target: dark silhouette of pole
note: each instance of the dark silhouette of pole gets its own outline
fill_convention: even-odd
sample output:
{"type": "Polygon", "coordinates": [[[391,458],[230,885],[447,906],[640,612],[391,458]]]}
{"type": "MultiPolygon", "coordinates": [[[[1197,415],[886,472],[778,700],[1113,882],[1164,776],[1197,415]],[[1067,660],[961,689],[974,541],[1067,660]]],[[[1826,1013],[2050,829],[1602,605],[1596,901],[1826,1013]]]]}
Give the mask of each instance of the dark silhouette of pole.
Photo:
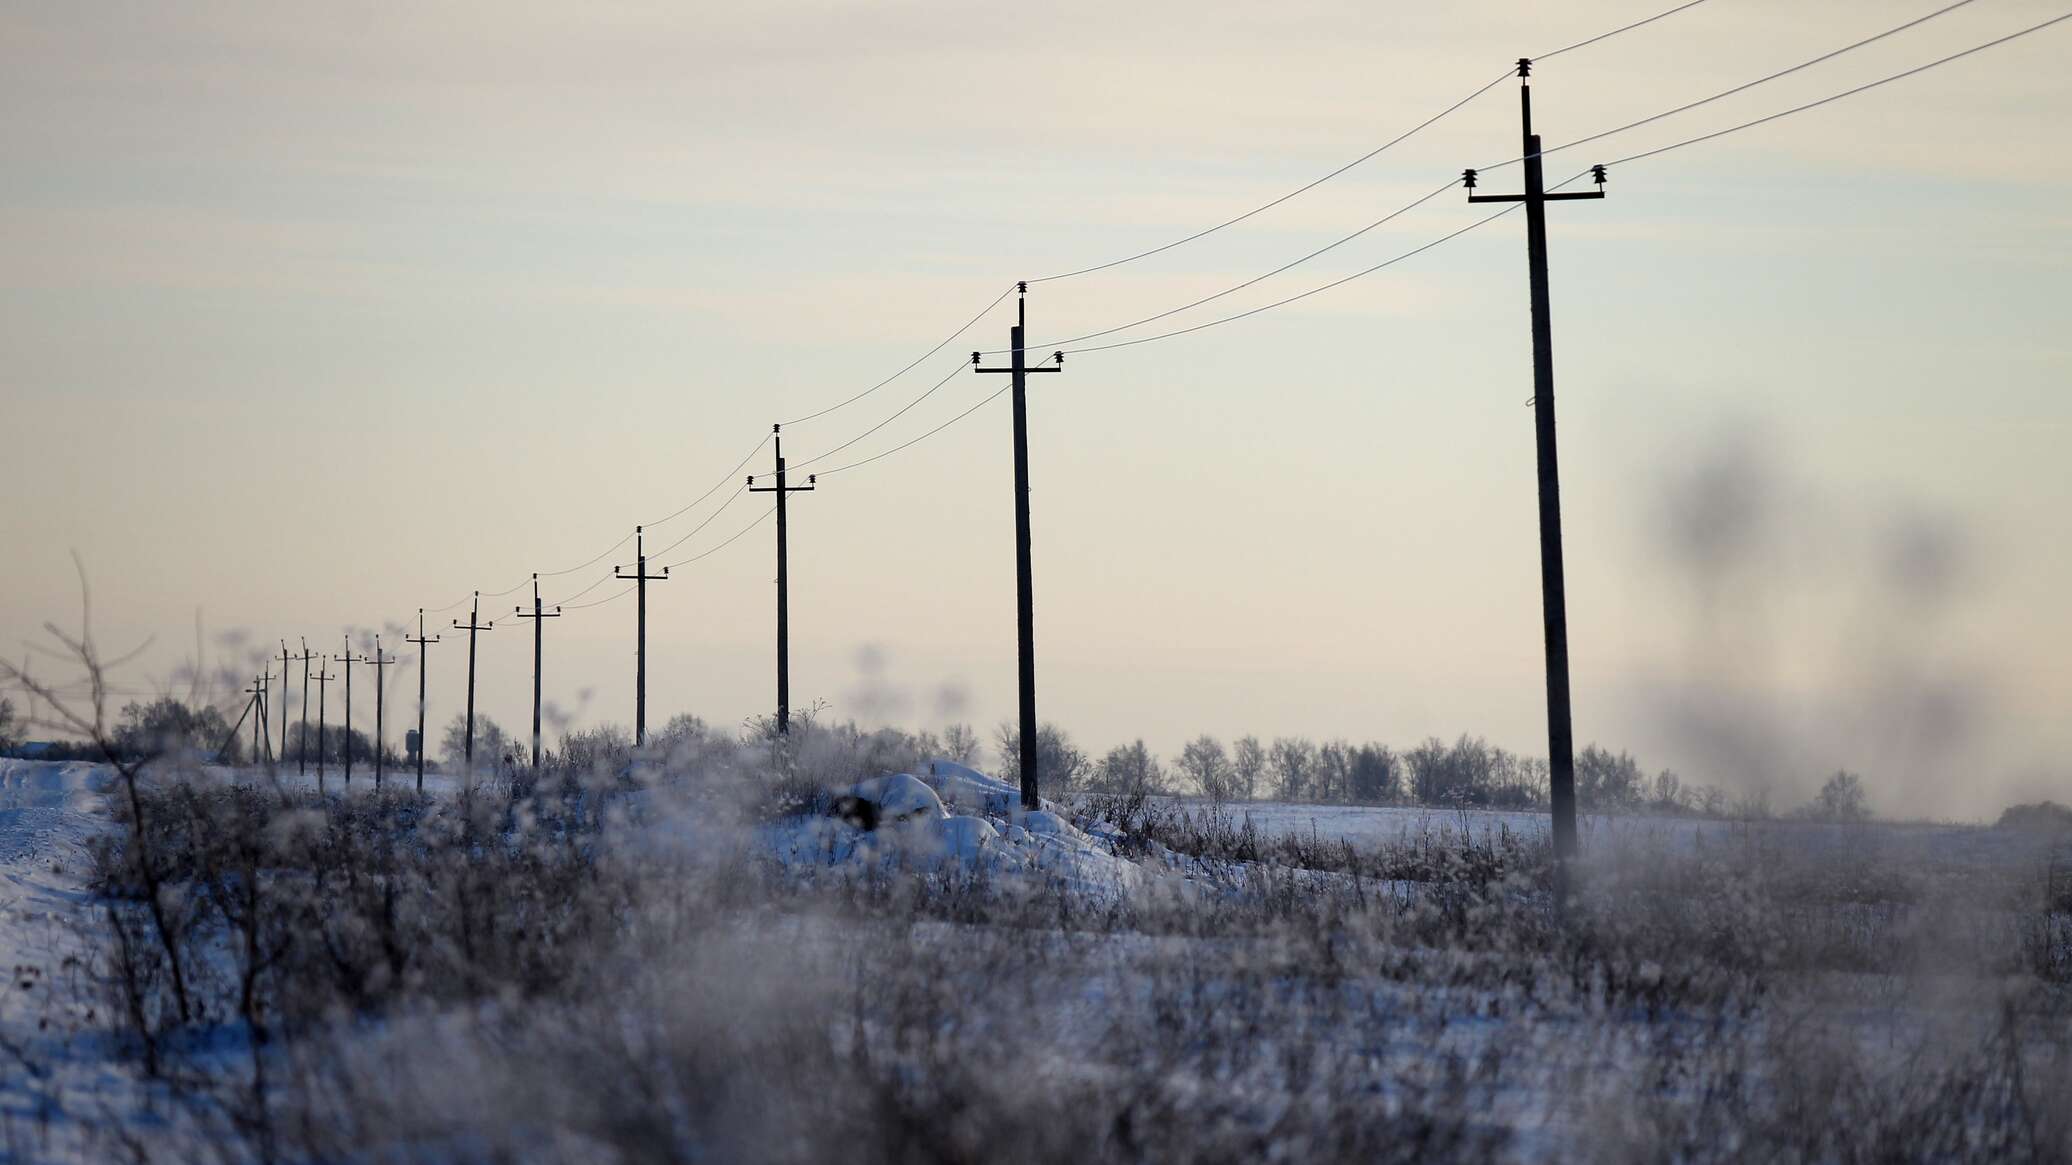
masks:
{"type": "Polygon", "coordinates": [[[227,752],[247,718],[252,714],[258,699],[256,692],[258,684],[255,679],[253,688],[240,691],[251,692],[251,696],[240,715],[239,719],[231,728],[215,753],[218,763],[227,752]]]}
{"type": "Polygon", "coordinates": [[[789,492],[813,492],[817,476],[810,474],[806,486],[790,486],[786,484],[786,463],[781,451],[781,425],[773,425],[775,465],[773,486],[756,486],[752,475],[748,480],[750,492],[770,492],[775,494],[777,565],[777,730],[780,735],[788,733],[789,710],[788,605],[788,560],[787,499],[789,492]]]}
{"type": "Polygon", "coordinates": [[[1538,504],[1548,716],[1551,817],[1557,859],[1564,863],[1577,852],[1576,805],[1555,404],[1552,364],[1548,263],[1545,204],[1550,201],[1603,198],[1604,166],[1592,167],[1597,189],[1586,192],[1550,193],[1545,190],[1540,138],[1532,129],[1528,58],[1518,61],[1525,191],[1517,195],[1474,195],[1475,171],[1463,173],[1470,203],[1523,202],[1526,209],[1534,371],[1534,406],[1538,483],[1538,504]]]}
{"type": "Polygon", "coordinates": [[[385,738],[384,715],[385,689],[385,666],[396,662],[395,656],[384,657],[377,632],[375,639],[375,651],[370,661],[377,668],[377,724],[374,748],[377,790],[383,787],[385,738]]]}
{"type": "Polygon", "coordinates": [[[253,682],[252,686],[246,690],[252,697],[247,710],[248,714],[256,708],[257,714],[253,718],[254,740],[254,764],[260,764],[265,752],[265,709],[266,673],[261,673],[253,682]]]}
{"type": "Polygon", "coordinates": [[[439,636],[425,637],[424,610],[420,607],[418,635],[414,637],[406,637],[406,642],[417,645],[419,649],[419,687],[417,709],[418,748],[415,760],[417,792],[422,792],[424,773],[424,758],[428,743],[426,736],[426,673],[428,661],[427,646],[441,641],[439,636]]]}
{"type": "Polygon", "coordinates": [[[282,723],[280,730],[279,762],[285,764],[288,748],[288,720],[285,706],[291,656],[283,638],[281,641],[283,670],[281,676],[282,723]]]}
{"type": "Polygon", "coordinates": [[[532,611],[527,612],[521,607],[514,607],[515,617],[533,619],[535,628],[535,644],[533,681],[531,765],[536,775],[541,759],[542,723],[542,695],[543,627],[545,618],[560,617],[560,606],[555,606],[551,612],[543,609],[538,586],[538,576],[535,572],[533,579],[534,602],[532,611]]]}
{"type": "Polygon", "coordinates": [[[344,681],[345,706],[343,730],[343,755],[344,783],[348,790],[352,773],[351,704],[351,668],[354,663],[368,663],[368,657],[363,654],[355,658],[350,645],[350,636],[348,632],[345,636],[346,652],[338,659],[345,664],[344,681]]]}
{"type": "MultiPolygon", "coordinates": [[[[301,693],[301,738],[297,747],[298,776],[306,772],[306,755],[308,750],[307,711],[309,702],[307,698],[309,682],[311,678],[309,664],[317,656],[308,649],[306,638],[302,638],[302,653],[297,657],[303,664],[303,673],[301,693]]],[[[319,751],[321,755],[322,745],[319,741],[319,751]]]]}
{"type": "Polygon", "coordinates": [[[319,738],[317,764],[317,774],[320,796],[324,791],[325,765],[325,742],[326,730],[325,721],[327,684],[334,679],[325,670],[312,677],[319,685],[319,738]]]}
{"type": "Polygon", "coordinates": [[[1020,735],[1021,798],[1024,809],[1033,810],[1040,808],[1033,621],[1033,590],[1026,407],[1026,375],[1033,372],[1060,372],[1063,352],[1054,353],[1055,366],[1029,368],[1024,347],[1026,322],[1026,281],[1018,284],[1017,323],[1010,328],[1011,364],[1006,368],[980,367],[980,353],[973,352],[973,369],[980,373],[1011,375],[1015,482],[1014,495],[1016,531],[1018,610],[1017,627],[1020,735]]]}
{"type": "Polygon", "coordinates": [[[637,616],[635,748],[643,748],[645,740],[646,679],[645,659],[646,617],[645,589],[647,581],[666,581],[669,576],[667,567],[662,568],[662,574],[650,574],[647,569],[644,547],[643,527],[636,526],[636,562],[633,575],[626,574],[622,567],[615,567],[615,578],[636,580],[637,616]]]}
{"type": "Polygon", "coordinates": [[[484,625],[479,618],[479,591],[475,591],[469,621],[464,625],[458,620],[453,621],[454,627],[467,630],[469,634],[467,694],[464,739],[464,767],[470,776],[473,771],[472,761],[475,730],[476,653],[476,640],[478,632],[493,630],[493,622],[484,625]]]}

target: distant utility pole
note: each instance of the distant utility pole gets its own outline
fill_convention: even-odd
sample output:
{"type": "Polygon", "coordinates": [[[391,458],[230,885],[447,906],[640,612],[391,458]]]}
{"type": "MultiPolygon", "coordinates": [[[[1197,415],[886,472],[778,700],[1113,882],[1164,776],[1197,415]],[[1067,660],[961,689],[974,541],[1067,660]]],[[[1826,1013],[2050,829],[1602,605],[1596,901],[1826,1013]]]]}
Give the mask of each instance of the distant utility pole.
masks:
{"type": "Polygon", "coordinates": [[[781,425],[773,425],[775,460],[774,485],[766,487],[755,485],[753,475],[748,478],[749,492],[770,492],[776,494],[777,601],[777,729],[780,735],[788,733],[789,707],[787,499],[789,492],[809,492],[814,490],[817,476],[810,474],[806,486],[787,486],[786,481],[786,462],[781,452],[781,425]]]}
{"type": "Polygon", "coordinates": [[[480,591],[475,591],[473,599],[470,618],[466,625],[457,620],[452,621],[455,628],[468,630],[469,634],[467,695],[466,704],[466,720],[464,734],[464,768],[471,777],[473,770],[472,760],[475,729],[476,656],[477,632],[493,630],[493,622],[484,625],[479,618],[479,603],[480,591]]]}
{"type": "Polygon", "coordinates": [[[417,645],[419,649],[419,674],[420,678],[417,708],[417,727],[419,742],[416,758],[416,786],[418,792],[422,792],[424,773],[424,757],[428,747],[428,740],[426,736],[426,673],[428,661],[427,646],[441,641],[439,636],[425,637],[424,610],[420,608],[418,614],[419,627],[417,637],[406,637],[406,642],[417,645]]]}
{"type": "Polygon", "coordinates": [[[345,665],[344,681],[345,711],[343,731],[344,746],[344,783],[348,790],[352,773],[352,750],[353,746],[351,722],[351,665],[369,662],[368,657],[363,654],[356,658],[352,652],[349,632],[344,637],[347,651],[339,658],[345,665]]]}
{"type": "Polygon", "coordinates": [[[252,697],[249,709],[256,709],[257,715],[253,717],[254,741],[254,750],[253,763],[258,764],[263,756],[266,738],[265,731],[265,696],[267,675],[262,672],[253,682],[252,686],[246,690],[252,697]]]}
{"type": "MultiPolygon", "coordinates": [[[[310,651],[305,638],[302,638],[302,653],[297,657],[303,664],[303,672],[301,694],[301,738],[297,747],[298,776],[306,771],[306,755],[308,750],[307,717],[308,701],[307,697],[309,683],[311,678],[309,663],[318,656],[310,651]]],[[[322,743],[320,739],[319,744],[319,762],[321,766],[322,743]]]]}
{"type": "Polygon", "coordinates": [[[281,740],[279,754],[279,759],[284,765],[288,749],[288,722],[285,705],[290,662],[292,658],[283,639],[281,641],[283,670],[281,677],[282,685],[281,689],[282,694],[281,701],[282,722],[280,732],[281,740]]]}
{"type": "Polygon", "coordinates": [[[382,788],[384,773],[385,726],[384,722],[385,682],[385,666],[397,662],[394,656],[384,656],[377,633],[375,637],[375,651],[371,661],[377,669],[377,725],[374,745],[377,791],[382,788]]]}
{"type": "Polygon", "coordinates": [[[535,653],[533,675],[532,734],[532,748],[531,764],[535,774],[540,766],[542,730],[541,726],[542,692],[541,671],[543,652],[543,634],[544,618],[560,617],[560,607],[556,605],[551,612],[543,609],[538,586],[538,573],[533,574],[534,605],[531,613],[514,606],[515,617],[535,620],[535,653]]]}
{"type": "Polygon", "coordinates": [[[1029,368],[1025,351],[1026,281],[1018,283],[1017,323],[1010,328],[1011,365],[1004,368],[980,366],[980,352],[971,354],[975,372],[1011,375],[1015,482],[1014,493],[1017,554],[1018,617],[1018,655],[1021,791],[1022,806],[1030,811],[1040,808],[1038,777],[1038,726],[1036,706],[1033,621],[1033,592],[1027,436],[1026,374],[1061,371],[1063,352],[1054,353],[1055,366],[1029,368]]]}
{"type": "Polygon", "coordinates": [[[644,747],[645,737],[646,681],[645,656],[646,624],[646,608],[645,589],[647,581],[665,581],[669,578],[667,566],[660,575],[648,573],[644,548],[643,527],[636,525],[636,563],[633,575],[626,574],[623,567],[615,567],[615,578],[636,580],[637,611],[636,692],[635,749],[644,747]]]}
{"type": "Polygon", "coordinates": [[[1548,717],[1552,827],[1557,859],[1565,863],[1577,853],[1576,805],[1556,425],[1555,390],[1553,381],[1545,204],[1550,201],[1603,198],[1604,166],[1592,167],[1597,189],[1586,192],[1550,193],[1545,190],[1540,138],[1532,129],[1529,75],[1531,60],[1518,60],[1525,192],[1514,195],[1476,195],[1474,169],[1463,174],[1471,203],[1523,202],[1526,208],[1534,373],[1534,406],[1538,477],[1538,505],[1548,717]]]}
{"type": "MultiPolygon", "coordinates": [[[[327,684],[336,677],[329,676],[327,669],[312,677],[319,684],[319,730],[317,766],[318,784],[320,795],[324,792],[325,762],[325,742],[326,730],[325,723],[327,684]]],[[[306,738],[304,748],[306,752],[306,738]]]]}
{"type": "Polygon", "coordinates": [[[241,693],[250,693],[251,697],[241,712],[239,720],[232,726],[215,753],[219,761],[226,753],[241,729],[247,717],[251,716],[258,702],[258,682],[255,678],[253,687],[241,690],[241,693]]]}

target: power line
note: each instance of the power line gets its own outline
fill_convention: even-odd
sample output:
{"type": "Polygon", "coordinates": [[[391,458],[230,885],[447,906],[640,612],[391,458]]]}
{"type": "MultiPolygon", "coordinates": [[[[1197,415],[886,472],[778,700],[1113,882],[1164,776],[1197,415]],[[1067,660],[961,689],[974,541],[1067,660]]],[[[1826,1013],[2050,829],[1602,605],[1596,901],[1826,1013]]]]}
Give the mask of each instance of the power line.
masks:
{"type": "MultiPolygon", "coordinates": [[[[1635,22],[1537,56],[1530,59],[1537,63],[1599,42],[1645,26],[1702,4],[1706,0],[1688,0],[1690,1],[1635,22]]],[[[1511,76],[1508,71],[1505,76],[1511,76]]]]}
{"type": "Polygon", "coordinates": [[[1060,280],[1109,269],[1159,254],[1197,240],[1258,215],[1342,175],[1412,136],[1454,112],[1509,78],[1512,74],[1507,70],[1414,128],[1309,183],[1232,218],[1172,242],[1111,261],[1071,271],[1026,280],[1032,284],[1060,280]]]}
{"type": "MultiPolygon", "coordinates": [[[[883,428],[924,401],[957,376],[965,366],[962,360],[942,379],[904,405],[900,409],[863,432],[831,448],[788,467],[793,470],[800,469],[825,459],[853,445],[883,428]]],[[[751,480],[761,480],[775,477],[776,470],[751,475],[751,480]]]]}
{"type": "MultiPolygon", "coordinates": [[[[1029,279],[1028,283],[1050,282],[1102,271],[1150,257],[1206,237],[1280,205],[1344,174],[1399,144],[1455,112],[1511,77],[1513,72],[1508,69],[1416,126],[1355,159],[1308,183],[1238,215],[1174,241],[1120,258],[1070,271],[1029,279]]],[[[1706,0],[1690,0],[1670,9],[1541,55],[1540,59],[1546,59],[1585,47],[1642,27],[1697,6],[1706,0]]]]}
{"type": "MultiPolygon", "coordinates": [[[[872,463],[903,451],[943,431],[987,405],[997,400],[1011,390],[1012,385],[1006,385],[934,427],[900,444],[875,454],[829,469],[819,471],[817,476],[829,476],[872,463]]],[[[1051,358],[1047,358],[1036,368],[1049,363],[1051,358]]]]}
{"type": "Polygon", "coordinates": [[[798,418],[781,422],[782,425],[797,425],[829,414],[867,397],[898,379],[966,333],[1003,301],[1015,290],[1015,285],[1011,284],[998,296],[949,336],[895,373],[867,389],[835,404],[798,418]]]}
{"type": "MultiPolygon", "coordinates": [[[[1942,8],[1799,63],[1689,103],[1607,130],[1569,141],[1540,151],[1544,156],[1631,130],[1718,101],[1833,59],[1915,27],[1974,2],[1974,0],[1957,0],[1942,8]]],[[[1478,170],[1494,169],[1520,161],[1522,157],[1490,167],[1477,167],[1478,170]]]]}
{"type": "Polygon", "coordinates": [[[1627,156],[1605,164],[1613,166],[1648,158],[1690,145],[1710,140],[1823,106],[1932,69],[1998,46],[2072,19],[2071,11],[2034,25],[1909,69],[1797,106],[1726,128],[1627,156]]]}
{"type": "MultiPolygon", "coordinates": [[[[1339,239],[1274,269],[1195,301],[1125,324],[1094,332],[1031,346],[1037,348],[1055,347],[1101,337],[1156,321],[1209,303],[1283,273],[1357,239],[1454,188],[1457,181],[1450,179],[1445,183],[1407,204],[1339,239]]],[[[1008,350],[985,350],[982,355],[1004,355],[1008,350]]]]}
{"type": "Polygon", "coordinates": [[[737,475],[741,467],[745,466],[769,441],[769,435],[765,434],[743,458],[712,486],[697,498],[660,520],[644,523],[644,528],[651,528],[662,525],[680,516],[699,504],[737,475]]]}
{"type": "MultiPolygon", "coordinates": [[[[2071,11],[2039,23],[1906,70],[1825,97],[1742,123],[1603,163],[1608,167],[1637,161],[1811,110],[1918,74],[2038,32],[2072,18],[2071,11]]],[[[1101,351],[1172,338],[1224,324],[1281,307],[1359,279],[1480,227],[1515,208],[1509,207],[1414,249],[1319,287],[1240,313],[1174,331],[1109,344],[1063,349],[1069,354],[1101,351]]],[[[1591,172],[1586,169],[1548,189],[1558,189],[1591,172]]],[[[1572,146],[1620,131],[1616,130],[1567,143],[1572,146]]],[[[1567,147],[1562,146],[1541,150],[1541,157],[1567,147]]],[[[1917,19],[1914,23],[1934,17],[1939,12],[1917,19]]]]}
{"type": "Polygon", "coordinates": [[[702,560],[731,544],[774,515],[776,507],[774,503],[750,523],[723,541],[708,549],[697,554],[670,564],[665,564],[665,569],[671,569],[702,560]]]}
{"type": "MultiPolygon", "coordinates": [[[[671,551],[688,539],[704,529],[720,516],[741,496],[748,491],[745,481],[712,513],[685,534],[657,552],[653,557],[658,557],[671,551]]],[[[736,473],[740,466],[736,465],[736,473]]]]}

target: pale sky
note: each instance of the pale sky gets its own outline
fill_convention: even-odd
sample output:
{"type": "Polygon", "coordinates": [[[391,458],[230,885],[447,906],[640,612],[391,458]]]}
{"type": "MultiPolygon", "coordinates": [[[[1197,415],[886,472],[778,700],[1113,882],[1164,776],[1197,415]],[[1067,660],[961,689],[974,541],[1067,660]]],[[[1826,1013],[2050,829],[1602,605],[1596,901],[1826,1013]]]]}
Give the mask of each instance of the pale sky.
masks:
{"type": "MultiPolygon", "coordinates": [[[[1507,66],[1667,7],[1627,0],[1550,5],[753,3],[676,5],[92,5],[11,1],[0,21],[0,376],[10,428],[0,640],[15,646],[78,611],[70,549],[85,559],[108,647],[159,637],[120,682],[149,688],[191,657],[198,609],[214,664],[237,657],[220,633],[327,648],[463,598],[573,565],[705,492],[777,422],[842,401],[924,353],[1008,285],[1165,244],[1301,185],[1425,120],[1507,66]]],[[[1813,112],[1613,170],[1607,200],[1552,208],[1553,291],[1578,742],[1601,741],[1702,782],[1774,784],[1787,804],[1838,764],[1861,770],[1886,809],[1974,818],[2072,787],[2068,398],[2072,23],[1813,112]]],[[[1169,756],[1193,733],[1340,736],[1405,744],[1468,731],[1534,756],[1545,752],[1523,225],[1517,215],[1302,303],[1179,339],[1077,356],[1031,389],[1040,710],[1095,751],[1138,736],[1169,756]]],[[[793,698],[869,722],[994,724],[1014,711],[1014,601],[1009,414],[1001,401],[899,455],[829,478],[792,508],[793,698]]],[[[1032,289],[1032,342],[1123,324],[1229,287],[1356,229],[1461,171],[1518,154],[1516,84],[1507,82],[1398,148],[1240,226],[1137,263],[1032,289]]],[[[1939,6],[1715,0],[1536,69],[1534,112],[1550,145],[1628,122],[1791,65],[1939,6]]],[[[766,525],[650,590],[651,722],[683,709],[729,725],[772,704],[773,543],[766,525]]],[[[1776,83],[1551,159],[1552,177],[1815,99],[2056,16],[2055,2],[1984,0],[1776,83]]],[[[632,719],[631,598],[572,612],[546,627],[547,698],[579,722],[632,719]]],[[[1453,191],[1322,258],[1126,338],[1229,315],[1356,271],[1472,221],[1453,191]]],[[[786,430],[794,463],[857,435],[1006,334],[1012,300],[912,373],[848,408],[786,430]]],[[[531,628],[507,618],[518,595],[484,601],[482,710],[514,729],[529,716],[531,628]]],[[[964,374],[825,467],[916,437],[1002,384],[964,374]]],[[[466,650],[449,628],[430,661],[432,719],[459,710],[466,650]]],[[[754,519],[764,501],[744,497],[663,562],[703,550],[754,519]]],[[[624,551],[544,585],[550,603],[631,559],[624,551]]],[[[395,737],[415,687],[414,662],[391,671],[395,737]]],[[[733,491],[730,483],[651,542],[671,543],[733,491]]]]}

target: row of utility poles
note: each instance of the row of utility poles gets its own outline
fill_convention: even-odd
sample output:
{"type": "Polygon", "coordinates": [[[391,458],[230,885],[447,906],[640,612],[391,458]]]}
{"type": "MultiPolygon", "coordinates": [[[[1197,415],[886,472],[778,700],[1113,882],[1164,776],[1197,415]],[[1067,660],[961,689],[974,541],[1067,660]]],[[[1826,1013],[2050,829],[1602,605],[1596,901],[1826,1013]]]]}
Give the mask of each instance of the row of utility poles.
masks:
{"type": "MultiPolygon", "coordinates": [[[[1519,61],[1524,187],[1522,194],[1476,194],[1477,174],[1471,169],[1462,175],[1470,203],[1521,202],[1525,210],[1534,380],[1533,396],[1552,825],[1557,857],[1571,858],[1577,845],[1565,595],[1545,207],[1548,202],[1603,198],[1604,167],[1593,167],[1598,188],[1587,192],[1553,193],[1546,189],[1539,136],[1532,129],[1529,59],[1519,61]]],[[[981,353],[972,353],[973,372],[1011,376],[1013,484],[1017,601],[1016,626],[1021,803],[1029,810],[1040,807],[1040,726],[1037,712],[1027,402],[1027,376],[1061,371],[1063,352],[1032,368],[1026,351],[1027,283],[1018,284],[1016,320],[1009,331],[1008,364],[997,368],[980,365],[981,353]]],[[[803,485],[790,485],[779,426],[773,426],[775,460],[772,472],[747,478],[749,491],[774,494],[776,523],[776,732],[789,733],[789,637],[788,496],[817,488],[814,475],[803,485]]],[[[668,581],[669,570],[649,571],[642,527],[635,527],[636,558],[632,568],[614,567],[614,577],[636,583],[635,742],[646,744],[646,589],[649,582],[668,581]]],[[[542,603],[535,574],[531,610],[514,606],[514,616],[534,623],[532,765],[540,765],[544,622],[562,613],[542,603]]],[[[478,635],[495,627],[481,619],[478,590],[467,621],[453,620],[453,629],[468,632],[467,706],[462,761],[472,770],[475,735],[476,647],[478,635]]],[[[423,650],[441,639],[426,635],[420,608],[418,634],[405,640],[419,647],[418,784],[422,787],[426,694],[423,650]]],[[[302,661],[307,728],[307,683],[313,679],[320,685],[319,724],[323,722],[322,686],[333,677],[308,672],[313,653],[290,654],[282,643],[283,683],[289,662],[302,661]]],[[[384,665],[377,642],[375,657],[354,656],[349,645],[342,657],[350,721],[350,665],[364,661],[384,665]]],[[[253,706],[264,719],[263,696],[255,693],[253,706]]]]}

